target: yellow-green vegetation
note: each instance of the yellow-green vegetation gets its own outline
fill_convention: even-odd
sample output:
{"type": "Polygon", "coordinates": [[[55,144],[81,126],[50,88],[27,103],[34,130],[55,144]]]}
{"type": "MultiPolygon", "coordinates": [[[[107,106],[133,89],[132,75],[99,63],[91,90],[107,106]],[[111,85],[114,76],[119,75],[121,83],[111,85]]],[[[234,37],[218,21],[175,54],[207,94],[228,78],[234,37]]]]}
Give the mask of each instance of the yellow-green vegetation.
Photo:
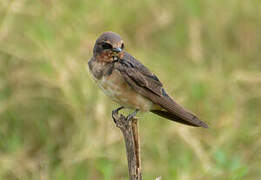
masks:
{"type": "Polygon", "coordinates": [[[179,102],[198,115],[210,125],[209,129],[187,127],[165,120],[150,113],[138,114],[140,127],[143,175],[144,179],[154,179],[159,176],[168,180],[255,180],[261,178],[261,34],[261,0],[220,0],[216,1],[178,0],[127,1],[107,0],[88,1],[84,0],[1,0],[0,5],[0,179],[7,180],[24,179],[61,180],[106,179],[127,179],[128,175],[125,149],[120,131],[115,127],[111,117],[111,110],[118,106],[100,92],[88,73],[87,62],[92,55],[92,48],[96,39],[102,32],[110,30],[119,33],[125,41],[126,49],[159,76],[168,92],[179,102]]]}

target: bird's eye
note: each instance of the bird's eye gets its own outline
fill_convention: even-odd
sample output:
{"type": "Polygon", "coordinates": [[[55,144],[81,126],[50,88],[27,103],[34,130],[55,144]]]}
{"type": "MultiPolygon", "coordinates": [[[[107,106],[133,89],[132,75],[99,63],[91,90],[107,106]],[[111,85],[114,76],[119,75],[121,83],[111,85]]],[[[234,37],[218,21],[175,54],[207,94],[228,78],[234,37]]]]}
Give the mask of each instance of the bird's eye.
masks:
{"type": "Polygon", "coordinates": [[[107,43],[103,43],[102,46],[103,49],[112,49],[113,48],[111,44],[107,43]]]}
{"type": "Polygon", "coordinates": [[[121,48],[123,50],[125,48],[124,43],[122,43],[121,48]]]}

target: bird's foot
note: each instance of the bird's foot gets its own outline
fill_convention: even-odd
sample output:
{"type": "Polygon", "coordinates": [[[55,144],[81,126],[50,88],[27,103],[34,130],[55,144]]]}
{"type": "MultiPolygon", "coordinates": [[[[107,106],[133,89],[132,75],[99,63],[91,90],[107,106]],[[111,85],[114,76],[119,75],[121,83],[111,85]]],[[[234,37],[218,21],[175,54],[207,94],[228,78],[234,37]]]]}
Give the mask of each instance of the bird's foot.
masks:
{"type": "Polygon", "coordinates": [[[135,111],[127,116],[126,120],[129,121],[134,118],[139,110],[137,108],[135,111]]]}
{"type": "Polygon", "coordinates": [[[116,121],[118,114],[119,111],[125,107],[122,106],[112,111],[112,117],[116,125],[116,121]]]}

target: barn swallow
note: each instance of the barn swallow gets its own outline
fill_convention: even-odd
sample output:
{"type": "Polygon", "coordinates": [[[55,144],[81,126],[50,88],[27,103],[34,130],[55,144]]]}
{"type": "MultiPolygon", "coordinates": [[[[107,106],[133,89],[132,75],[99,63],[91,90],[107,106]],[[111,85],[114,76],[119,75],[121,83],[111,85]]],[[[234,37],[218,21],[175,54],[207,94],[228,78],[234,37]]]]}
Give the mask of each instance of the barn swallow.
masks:
{"type": "Polygon", "coordinates": [[[147,112],[149,111],[167,119],[187,125],[206,128],[209,126],[202,121],[195,115],[187,110],[172,99],[164,89],[162,84],[156,75],[150,72],[148,68],[147,68],[132,56],[126,52],[124,43],[121,37],[117,34],[113,32],[105,32],[97,39],[93,49],[93,57],[89,60],[88,64],[90,71],[94,78],[94,79],[105,94],[122,106],[111,112],[112,114],[117,113],[121,108],[127,108],[136,110],[126,118],[130,119],[134,117],[138,111],[143,111],[147,112]]]}

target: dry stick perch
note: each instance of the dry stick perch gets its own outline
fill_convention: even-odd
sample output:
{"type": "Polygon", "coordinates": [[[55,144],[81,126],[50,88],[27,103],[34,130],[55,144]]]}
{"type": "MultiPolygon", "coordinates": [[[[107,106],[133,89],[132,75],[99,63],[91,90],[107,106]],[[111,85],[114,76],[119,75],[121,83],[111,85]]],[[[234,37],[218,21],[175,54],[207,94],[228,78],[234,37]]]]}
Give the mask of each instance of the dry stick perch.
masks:
{"type": "Polygon", "coordinates": [[[130,180],[142,180],[141,166],[140,151],[139,141],[138,128],[137,120],[135,117],[129,120],[124,116],[121,113],[120,117],[117,113],[112,113],[116,126],[122,131],[124,138],[126,149],[128,165],[129,172],[129,176],[130,180]]]}

